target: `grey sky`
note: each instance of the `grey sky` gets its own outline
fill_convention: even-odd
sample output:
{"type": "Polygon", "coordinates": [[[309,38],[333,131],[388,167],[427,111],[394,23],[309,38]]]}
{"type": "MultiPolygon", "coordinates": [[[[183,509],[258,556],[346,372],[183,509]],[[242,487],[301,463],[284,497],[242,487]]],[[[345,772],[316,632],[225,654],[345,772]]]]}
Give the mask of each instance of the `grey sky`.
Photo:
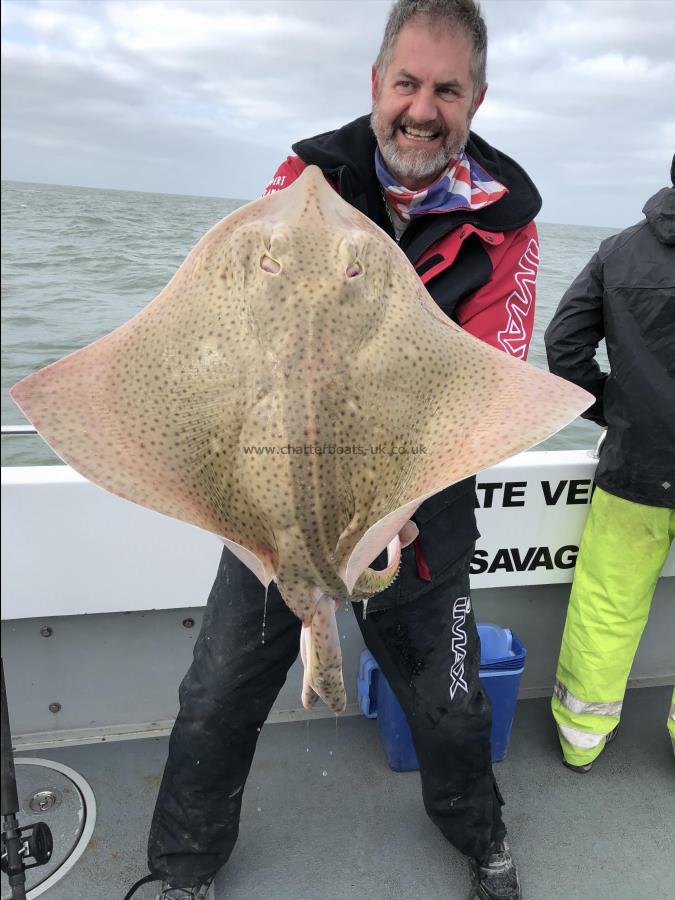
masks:
{"type": "MultiPolygon", "coordinates": [[[[6,179],[240,198],[257,197],[294,141],[338,126],[370,109],[370,71],[390,4],[389,0],[42,0],[3,0],[2,177],[6,179]]],[[[675,143],[675,4],[670,0],[483,0],[490,38],[487,99],[474,120],[474,130],[525,166],[544,197],[541,221],[622,226],[637,221],[646,198],[666,183],[675,143]]]]}

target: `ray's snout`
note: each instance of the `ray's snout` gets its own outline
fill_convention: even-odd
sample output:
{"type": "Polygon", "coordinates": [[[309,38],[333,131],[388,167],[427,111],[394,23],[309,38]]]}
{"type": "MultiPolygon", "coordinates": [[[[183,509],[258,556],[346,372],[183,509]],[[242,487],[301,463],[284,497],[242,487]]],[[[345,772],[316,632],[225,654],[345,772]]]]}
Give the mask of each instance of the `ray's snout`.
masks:
{"type": "Polygon", "coordinates": [[[353,226],[354,213],[352,209],[339,195],[326,179],[318,166],[307,166],[296,181],[278,195],[284,198],[286,208],[285,213],[287,222],[302,222],[305,226],[312,224],[334,227],[353,226]]]}

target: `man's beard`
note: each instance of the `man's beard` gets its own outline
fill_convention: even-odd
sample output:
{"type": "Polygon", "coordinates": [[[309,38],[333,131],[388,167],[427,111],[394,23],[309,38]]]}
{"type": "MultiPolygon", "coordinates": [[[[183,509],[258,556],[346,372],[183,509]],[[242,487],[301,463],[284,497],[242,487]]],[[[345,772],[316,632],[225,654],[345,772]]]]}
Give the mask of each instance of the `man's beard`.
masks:
{"type": "Polygon", "coordinates": [[[431,178],[441,173],[450,161],[460,156],[464,150],[469,136],[469,123],[460,131],[449,132],[444,122],[437,122],[420,124],[412,121],[404,113],[391,124],[383,117],[376,102],[374,102],[371,117],[371,127],[376,137],[381,155],[390,173],[398,180],[431,178]],[[396,134],[401,126],[423,128],[432,133],[439,133],[441,137],[441,146],[432,151],[423,147],[402,149],[397,145],[396,134]]]}

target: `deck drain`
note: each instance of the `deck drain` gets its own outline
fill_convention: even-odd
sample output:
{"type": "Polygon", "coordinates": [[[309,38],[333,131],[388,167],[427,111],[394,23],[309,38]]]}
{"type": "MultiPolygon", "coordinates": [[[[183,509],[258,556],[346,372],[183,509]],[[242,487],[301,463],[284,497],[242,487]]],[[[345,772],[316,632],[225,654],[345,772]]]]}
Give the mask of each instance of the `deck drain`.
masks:
{"type": "MultiPolygon", "coordinates": [[[[52,831],[54,846],[52,857],[47,865],[27,870],[26,877],[27,900],[38,897],[63,878],[79,859],[88,844],[94,829],[96,818],[96,805],[94,795],[89,785],[83,777],[72,769],[58,762],[44,759],[19,757],[14,759],[20,810],[17,817],[21,826],[41,821],[45,822],[52,831]]],[[[3,872],[1,883],[1,900],[11,900],[11,891],[6,876],[3,872]]]]}

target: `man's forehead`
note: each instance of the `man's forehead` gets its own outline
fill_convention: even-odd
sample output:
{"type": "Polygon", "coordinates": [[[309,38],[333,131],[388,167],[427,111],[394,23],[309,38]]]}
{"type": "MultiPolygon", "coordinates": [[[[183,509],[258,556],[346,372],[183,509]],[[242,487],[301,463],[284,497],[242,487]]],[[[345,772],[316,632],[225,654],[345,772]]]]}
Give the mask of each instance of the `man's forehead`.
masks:
{"type": "Polygon", "coordinates": [[[427,80],[431,78],[437,83],[455,82],[460,78],[470,77],[470,66],[473,48],[471,39],[463,28],[451,30],[444,28],[434,30],[426,24],[408,23],[401,30],[393,46],[387,74],[396,76],[411,76],[416,80],[427,80]]]}

